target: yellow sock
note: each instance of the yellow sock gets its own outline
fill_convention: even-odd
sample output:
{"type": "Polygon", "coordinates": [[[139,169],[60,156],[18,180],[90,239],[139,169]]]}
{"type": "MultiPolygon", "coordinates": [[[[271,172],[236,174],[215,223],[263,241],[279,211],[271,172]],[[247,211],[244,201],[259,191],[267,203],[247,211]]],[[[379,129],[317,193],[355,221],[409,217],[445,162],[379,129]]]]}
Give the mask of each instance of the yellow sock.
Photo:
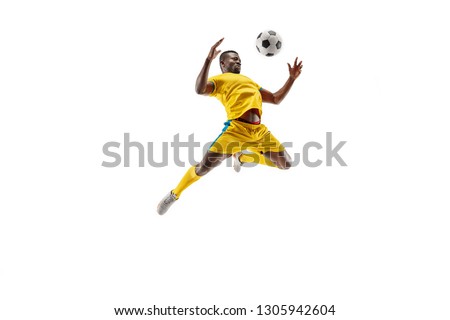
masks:
{"type": "Polygon", "coordinates": [[[195,166],[190,167],[179,183],[176,188],[171,191],[177,196],[177,200],[180,197],[181,193],[193,183],[201,178],[201,176],[198,176],[195,172],[195,166]]]}
{"type": "Polygon", "coordinates": [[[242,163],[256,163],[265,165],[273,167],[276,167],[276,165],[269,159],[263,155],[258,153],[253,153],[249,154],[242,154],[239,159],[242,163]]]}

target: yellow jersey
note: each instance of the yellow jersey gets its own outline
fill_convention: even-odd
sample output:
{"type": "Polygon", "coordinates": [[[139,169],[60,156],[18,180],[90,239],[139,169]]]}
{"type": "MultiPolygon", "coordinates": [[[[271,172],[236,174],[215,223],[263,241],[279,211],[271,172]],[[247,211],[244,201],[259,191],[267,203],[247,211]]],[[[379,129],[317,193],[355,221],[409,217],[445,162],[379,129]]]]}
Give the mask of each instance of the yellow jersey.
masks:
{"type": "Polygon", "coordinates": [[[260,92],[261,87],[249,78],[240,74],[230,73],[225,73],[209,78],[208,81],[214,83],[214,89],[210,96],[216,97],[224,106],[227,113],[227,117],[229,120],[238,118],[247,111],[251,109],[258,109],[261,116],[262,114],[262,98],[260,92]]]}

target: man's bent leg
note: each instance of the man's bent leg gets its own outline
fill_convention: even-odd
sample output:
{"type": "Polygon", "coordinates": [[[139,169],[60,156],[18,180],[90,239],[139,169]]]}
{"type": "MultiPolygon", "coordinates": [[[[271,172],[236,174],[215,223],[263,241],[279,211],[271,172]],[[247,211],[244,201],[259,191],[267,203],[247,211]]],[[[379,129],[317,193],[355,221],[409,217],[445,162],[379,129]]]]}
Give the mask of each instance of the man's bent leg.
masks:
{"type": "Polygon", "coordinates": [[[276,165],[276,167],[280,168],[281,169],[288,169],[291,167],[292,163],[291,157],[289,155],[286,150],[282,150],[284,151],[277,152],[273,152],[271,151],[264,153],[264,156],[276,165]]]}
{"type": "Polygon", "coordinates": [[[269,166],[273,167],[277,167],[276,166],[270,159],[259,153],[254,152],[253,154],[253,152],[249,154],[241,154],[239,157],[239,161],[242,163],[255,163],[269,166]]]}
{"type": "Polygon", "coordinates": [[[254,147],[248,147],[247,149],[248,153],[243,153],[239,152],[237,161],[235,161],[235,171],[239,172],[239,170],[236,170],[237,164],[242,165],[246,163],[252,163],[266,165],[272,167],[276,167],[275,163],[271,161],[268,157],[264,156],[263,152],[260,148],[254,147]]]}

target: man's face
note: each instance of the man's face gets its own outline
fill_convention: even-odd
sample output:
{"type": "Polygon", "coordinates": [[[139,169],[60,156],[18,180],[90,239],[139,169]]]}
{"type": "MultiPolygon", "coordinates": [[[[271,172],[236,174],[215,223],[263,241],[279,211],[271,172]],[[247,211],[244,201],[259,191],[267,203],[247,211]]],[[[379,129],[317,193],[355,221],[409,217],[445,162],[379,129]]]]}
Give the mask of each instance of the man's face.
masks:
{"type": "Polygon", "coordinates": [[[228,72],[239,74],[241,70],[241,61],[239,55],[231,52],[232,53],[227,53],[221,62],[222,71],[223,73],[228,72]]]}

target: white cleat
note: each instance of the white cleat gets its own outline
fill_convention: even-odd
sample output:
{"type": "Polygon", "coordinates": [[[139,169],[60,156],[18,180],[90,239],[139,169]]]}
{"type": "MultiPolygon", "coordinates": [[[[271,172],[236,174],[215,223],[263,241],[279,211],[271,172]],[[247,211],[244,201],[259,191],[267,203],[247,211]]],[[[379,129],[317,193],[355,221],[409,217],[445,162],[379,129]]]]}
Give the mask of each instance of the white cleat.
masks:
{"type": "Polygon", "coordinates": [[[159,215],[161,215],[165,214],[172,205],[177,199],[175,194],[171,191],[160,201],[160,202],[157,207],[157,211],[159,215]]]}
{"type": "Polygon", "coordinates": [[[240,172],[241,168],[243,163],[239,160],[240,156],[244,153],[240,152],[236,152],[238,153],[233,154],[234,161],[233,163],[233,167],[236,173],[240,172]]]}

